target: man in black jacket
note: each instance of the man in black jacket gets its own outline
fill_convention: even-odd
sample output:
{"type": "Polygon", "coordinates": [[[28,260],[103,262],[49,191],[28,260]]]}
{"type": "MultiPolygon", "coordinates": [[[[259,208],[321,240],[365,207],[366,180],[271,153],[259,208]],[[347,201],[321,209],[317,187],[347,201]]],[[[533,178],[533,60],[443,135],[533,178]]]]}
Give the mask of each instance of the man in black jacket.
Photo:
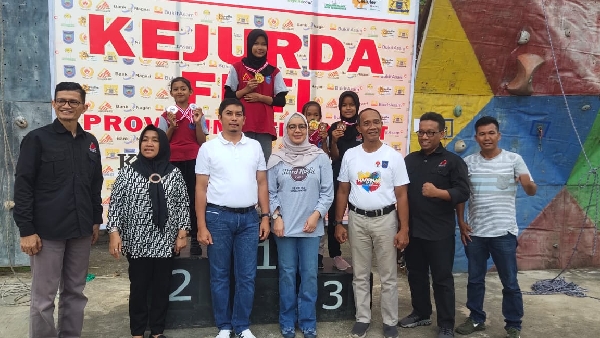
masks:
{"type": "Polygon", "coordinates": [[[438,338],[454,337],[455,310],[455,301],[454,282],[452,273],[455,251],[455,206],[466,201],[469,197],[468,175],[467,166],[461,157],[446,150],[440,142],[444,135],[445,121],[442,115],[432,112],[421,115],[417,133],[421,150],[408,155],[405,160],[410,182],[408,186],[410,241],[405,253],[413,312],[399,321],[399,325],[405,328],[431,324],[430,316],[432,312],[430,293],[429,271],[431,271],[439,331],[438,338]]]}
{"type": "Polygon", "coordinates": [[[83,324],[84,310],[87,300],[83,293],[86,282],[91,246],[98,238],[99,225],[102,221],[101,190],[103,181],[100,152],[97,139],[82,129],[78,122],[79,117],[86,111],[85,92],[79,83],[63,82],[56,86],[52,104],[57,117],[53,123],[32,131],[23,138],[15,176],[15,206],[13,215],[21,236],[20,245],[22,251],[29,255],[32,275],[30,315],[30,337],[80,337],[83,324]],[[58,325],[54,324],[54,301],[60,285],[58,325]]]}

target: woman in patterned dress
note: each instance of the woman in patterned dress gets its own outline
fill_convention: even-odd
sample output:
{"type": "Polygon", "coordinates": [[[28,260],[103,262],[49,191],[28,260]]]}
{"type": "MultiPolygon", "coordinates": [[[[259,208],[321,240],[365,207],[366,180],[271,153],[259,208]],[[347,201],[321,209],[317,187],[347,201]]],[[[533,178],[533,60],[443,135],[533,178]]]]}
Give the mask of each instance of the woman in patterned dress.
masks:
{"type": "Polygon", "coordinates": [[[169,162],[170,156],[169,142],[166,133],[150,124],[142,132],[136,161],[120,170],[111,193],[107,228],[110,239],[109,250],[111,255],[118,259],[122,255],[126,256],[129,262],[130,295],[129,308],[131,335],[135,338],[143,338],[146,327],[150,327],[151,337],[164,338],[163,334],[168,304],[169,287],[173,261],[173,256],[186,246],[186,237],[190,227],[189,202],[185,181],[180,171],[169,162]],[[152,295],[149,307],[147,297],[149,289],[152,295]]]}

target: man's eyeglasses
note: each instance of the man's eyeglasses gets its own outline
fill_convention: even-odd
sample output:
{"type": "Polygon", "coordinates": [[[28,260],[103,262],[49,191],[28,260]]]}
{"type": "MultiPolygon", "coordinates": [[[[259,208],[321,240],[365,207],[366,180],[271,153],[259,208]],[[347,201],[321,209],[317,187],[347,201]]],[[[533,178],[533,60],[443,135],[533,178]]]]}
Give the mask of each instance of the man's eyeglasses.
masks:
{"type": "Polygon", "coordinates": [[[294,124],[290,124],[286,127],[290,130],[297,130],[295,129],[305,130],[307,129],[307,125],[305,124],[300,124],[296,125],[294,124]]]}
{"type": "Polygon", "coordinates": [[[64,106],[67,102],[71,108],[77,108],[81,103],[81,102],[74,100],[56,99],[54,102],[59,106],[64,106]]]}
{"type": "Polygon", "coordinates": [[[420,137],[427,135],[428,137],[432,137],[436,134],[441,133],[441,131],[424,131],[420,130],[415,133],[420,137]]]}

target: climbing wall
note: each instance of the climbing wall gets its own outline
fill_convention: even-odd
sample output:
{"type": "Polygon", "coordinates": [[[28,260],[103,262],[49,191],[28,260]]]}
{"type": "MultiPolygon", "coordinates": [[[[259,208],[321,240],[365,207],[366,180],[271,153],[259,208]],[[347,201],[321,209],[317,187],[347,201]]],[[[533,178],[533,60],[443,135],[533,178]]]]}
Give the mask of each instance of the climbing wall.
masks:
{"type": "MultiPolygon", "coordinates": [[[[563,268],[571,261],[571,267],[600,266],[600,239],[597,234],[600,215],[598,210],[599,182],[592,169],[600,166],[600,21],[597,16],[600,11],[600,1],[564,0],[546,1],[545,8],[540,0],[434,0],[429,22],[422,45],[415,86],[413,118],[417,119],[423,112],[434,111],[441,113],[447,120],[446,147],[464,157],[480,150],[474,139],[474,122],[483,115],[494,116],[500,121],[502,136],[500,147],[522,155],[539,187],[536,197],[527,197],[522,190],[517,194],[517,219],[520,231],[518,254],[518,262],[521,269],[563,268]],[[558,69],[566,97],[566,103],[561,91],[554,60],[558,69]]],[[[455,271],[466,271],[466,260],[458,232],[455,271]]],[[[411,152],[419,149],[416,135],[411,135],[411,152]]]]}

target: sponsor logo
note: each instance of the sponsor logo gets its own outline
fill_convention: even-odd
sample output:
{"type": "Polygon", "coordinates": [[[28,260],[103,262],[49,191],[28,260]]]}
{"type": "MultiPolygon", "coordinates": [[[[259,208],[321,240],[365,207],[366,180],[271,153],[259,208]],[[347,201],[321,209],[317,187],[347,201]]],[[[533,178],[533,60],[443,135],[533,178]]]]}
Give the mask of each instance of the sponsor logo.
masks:
{"type": "Polygon", "coordinates": [[[396,67],[407,67],[407,62],[408,62],[407,58],[396,58],[396,67]]]}
{"type": "Polygon", "coordinates": [[[134,28],[133,21],[134,20],[131,20],[128,25],[124,28],[122,29],[125,31],[129,32],[133,31],[133,26],[134,28]]]}
{"type": "Polygon", "coordinates": [[[398,36],[399,38],[403,38],[408,39],[409,37],[409,30],[407,29],[398,29],[398,36]]]}
{"type": "Polygon", "coordinates": [[[153,92],[151,88],[145,86],[140,88],[140,95],[144,98],[150,98],[153,92]]]}
{"type": "Polygon", "coordinates": [[[112,112],[112,108],[111,104],[106,101],[105,101],[99,106],[98,111],[100,112],[104,112],[104,113],[108,112],[112,112]]]}
{"type": "Polygon", "coordinates": [[[82,16],[78,18],[78,22],[80,26],[85,27],[87,26],[87,18],[83,16],[82,16]]]}
{"type": "Polygon", "coordinates": [[[64,65],[63,70],[64,76],[68,78],[73,78],[76,74],[76,69],[74,65],[64,65]]]}
{"type": "Polygon", "coordinates": [[[150,65],[152,61],[151,59],[145,59],[141,57],[138,58],[142,66],[150,66],[150,65]]]}
{"type": "Polygon", "coordinates": [[[402,149],[402,142],[391,142],[390,146],[395,150],[397,151],[401,151],[402,149]]]}
{"type": "Polygon", "coordinates": [[[379,95],[391,95],[393,91],[392,87],[390,86],[379,86],[377,91],[379,95]]]}
{"type": "Polygon", "coordinates": [[[214,21],[210,18],[211,12],[208,10],[204,10],[202,14],[203,15],[200,21],[204,23],[211,23],[214,21]]]}
{"type": "Polygon", "coordinates": [[[337,100],[335,98],[331,98],[326,105],[326,108],[337,108],[337,100]]]}
{"type": "Polygon", "coordinates": [[[104,165],[102,168],[102,173],[104,177],[114,177],[114,171],[112,167],[108,165],[104,165]]]}
{"type": "Polygon", "coordinates": [[[87,94],[94,94],[98,93],[99,89],[99,87],[97,86],[93,86],[85,84],[82,84],[82,87],[87,94]]]}
{"type": "Polygon", "coordinates": [[[108,134],[104,134],[100,140],[99,141],[100,144],[113,144],[113,140],[111,136],[108,134]]]}
{"type": "Polygon", "coordinates": [[[296,105],[296,97],[291,95],[286,95],[286,105],[292,105],[292,106],[296,105]]]}
{"type": "Polygon", "coordinates": [[[405,95],[405,87],[403,86],[395,86],[394,89],[394,95],[405,95]]]}
{"type": "Polygon", "coordinates": [[[63,42],[64,42],[68,44],[72,44],[74,41],[74,31],[63,31],[63,42]]]}
{"type": "Polygon", "coordinates": [[[118,61],[118,58],[116,53],[114,52],[107,52],[104,57],[104,62],[109,62],[113,63],[118,61]]]}
{"type": "Polygon", "coordinates": [[[297,76],[298,74],[299,73],[295,70],[291,69],[287,69],[285,73],[287,75],[293,76],[297,76]]]}
{"type": "Polygon", "coordinates": [[[109,84],[105,84],[104,87],[104,94],[106,95],[117,96],[118,94],[118,85],[109,84]]]}
{"type": "Polygon", "coordinates": [[[86,104],[88,108],[86,109],[89,111],[93,111],[94,107],[95,107],[95,103],[92,101],[88,101],[86,104]]]}
{"type": "Polygon", "coordinates": [[[395,32],[392,30],[386,29],[382,29],[381,32],[381,36],[384,37],[391,37],[395,35],[395,32]]]}
{"type": "Polygon", "coordinates": [[[61,4],[63,7],[63,8],[67,9],[71,9],[73,6],[73,1],[71,0],[61,0],[61,4]]]}
{"type": "Polygon", "coordinates": [[[135,94],[135,86],[133,85],[123,85],[123,95],[128,98],[130,98],[134,96],[135,94]]]}
{"type": "Polygon", "coordinates": [[[91,0],[79,0],[78,3],[81,9],[89,10],[92,6],[92,4],[91,0]]]}
{"type": "Polygon", "coordinates": [[[279,19],[275,18],[269,18],[268,21],[269,27],[272,29],[277,29],[279,26],[279,19]]]}
{"type": "Polygon", "coordinates": [[[337,3],[339,1],[333,0],[331,1],[333,2],[324,4],[324,8],[326,9],[339,10],[346,10],[346,5],[342,5],[337,3]]]}
{"type": "Polygon", "coordinates": [[[337,71],[333,71],[328,73],[328,78],[331,79],[339,79],[339,73],[337,71]]]}
{"type": "Polygon", "coordinates": [[[79,38],[80,42],[84,45],[87,45],[88,41],[88,38],[87,34],[83,33],[82,32],[79,36],[79,38]]]}
{"type": "Polygon", "coordinates": [[[408,14],[410,10],[410,0],[389,0],[388,11],[388,13],[397,14],[408,14]]]}
{"type": "Polygon", "coordinates": [[[294,23],[289,19],[288,19],[283,23],[282,28],[282,29],[287,30],[293,30],[294,28],[294,23]]]}
{"type": "Polygon", "coordinates": [[[124,153],[127,154],[135,154],[137,153],[137,149],[133,148],[124,148],[124,153]]]}
{"type": "Polygon", "coordinates": [[[393,117],[392,118],[391,122],[394,123],[403,123],[404,119],[404,115],[400,114],[395,114],[391,116],[393,117]]]}
{"type": "Polygon", "coordinates": [[[79,71],[79,72],[84,79],[91,79],[94,75],[94,69],[91,67],[81,67],[81,68],[79,71]]]}
{"type": "Polygon", "coordinates": [[[168,66],[168,61],[164,60],[157,60],[155,64],[156,68],[157,67],[167,68],[168,66]]]}
{"type": "Polygon", "coordinates": [[[96,6],[96,11],[109,12],[110,12],[110,5],[105,1],[103,1],[96,6]]]}
{"type": "MultiPolygon", "coordinates": [[[[113,188],[115,181],[115,179],[108,179],[110,180],[105,180],[104,185],[105,183],[105,189],[111,191],[113,188]]],[[[116,155],[113,157],[106,157],[110,159],[114,159],[118,158],[118,154],[114,154],[116,155]]]]}
{"type": "Polygon", "coordinates": [[[162,7],[158,6],[154,6],[153,11],[155,12],[153,13],[159,14],[163,14],[164,11],[162,7]]]}
{"type": "Polygon", "coordinates": [[[106,205],[106,206],[110,204],[110,196],[106,197],[103,201],[102,199],[102,205],[106,205]]]}
{"type": "Polygon", "coordinates": [[[124,64],[129,65],[133,65],[135,60],[134,58],[124,58],[122,59],[124,64]]]}
{"type": "Polygon", "coordinates": [[[232,22],[233,17],[232,15],[219,13],[218,15],[217,13],[216,20],[220,23],[228,23],[232,22]]]}
{"type": "Polygon", "coordinates": [[[168,99],[170,95],[169,95],[168,91],[163,88],[156,93],[156,99],[168,99]]]}
{"type": "Polygon", "coordinates": [[[358,9],[371,10],[378,10],[380,9],[379,2],[378,0],[352,0],[352,1],[354,8],[358,9]]]}
{"type": "Polygon", "coordinates": [[[260,28],[264,26],[264,16],[255,15],[254,18],[254,23],[255,27],[260,28]]]}
{"type": "Polygon", "coordinates": [[[237,24],[248,25],[250,22],[249,15],[236,14],[236,22],[237,24]]]}
{"type": "Polygon", "coordinates": [[[109,70],[105,68],[99,72],[97,76],[98,80],[111,80],[112,78],[112,76],[109,70]]]}

